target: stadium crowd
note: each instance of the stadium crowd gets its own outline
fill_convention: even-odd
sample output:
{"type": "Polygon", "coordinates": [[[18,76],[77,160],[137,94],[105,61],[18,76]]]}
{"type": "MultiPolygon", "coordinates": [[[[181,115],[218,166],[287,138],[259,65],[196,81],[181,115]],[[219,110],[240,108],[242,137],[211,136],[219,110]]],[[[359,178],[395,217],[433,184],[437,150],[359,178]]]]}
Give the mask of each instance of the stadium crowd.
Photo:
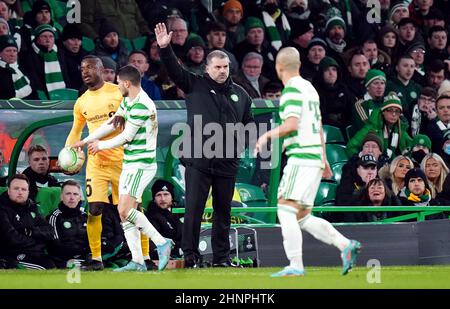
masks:
{"type": "MultiPolygon", "coordinates": [[[[60,4],[67,1],[0,0],[0,99],[48,99],[56,89],[73,89],[81,95],[87,89],[81,80],[80,65],[84,56],[91,54],[101,57],[104,67],[103,76],[105,81],[116,82],[116,73],[122,65],[131,64],[137,67],[142,76],[142,87],[153,100],[185,100],[185,95],[170,78],[162,62],[153,29],[157,23],[164,22],[173,33],[171,45],[179,62],[192,72],[202,75],[207,54],[214,50],[222,50],[230,57],[230,72],[234,81],[242,86],[252,98],[278,99],[282,88],[275,71],[274,61],[279,49],[286,46],[296,47],[301,56],[301,76],[313,83],[320,96],[320,107],[323,124],[337,127],[347,139],[346,152],[349,159],[342,168],[342,176],[336,192],[336,205],[411,206],[450,205],[450,43],[448,36],[450,25],[450,0],[379,0],[379,15],[362,0],[241,0],[183,1],[177,0],[129,1],[113,0],[109,1],[81,0],[81,24],[69,24],[60,4]]],[[[32,178],[42,179],[38,172],[29,172],[27,180],[19,177],[14,181],[30,185],[30,200],[17,202],[6,191],[0,198],[1,208],[21,207],[13,203],[30,203],[31,210],[36,189],[32,178]]],[[[377,221],[399,213],[333,214],[334,222],[377,221]]],[[[58,224],[58,215],[71,217],[74,213],[63,199],[60,206],[49,218],[51,224],[58,224]]],[[[149,220],[175,220],[165,211],[159,211],[153,203],[149,209],[158,210],[149,220]]],[[[15,228],[20,237],[35,237],[25,225],[15,228]]],[[[52,239],[39,232],[33,243],[52,239]]],[[[58,236],[58,228],[47,226],[48,232],[58,236]]],[[[268,182],[258,178],[258,184],[265,190],[268,182]]],[[[88,252],[87,241],[79,252],[88,252]]],[[[9,232],[2,228],[1,240],[9,232]]],[[[10,211],[2,211],[5,221],[10,211]]],[[[172,231],[172,235],[179,239],[180,235],[172,231]]],[[[78,220],[85,220],[80,211],[78,220]]],[[[258,117],[255,121],[269,121],[258,117]]],[[[34,159],[30,153],[30,167],[34,159]]],[[[72,183],[64,187],[78,187],[72,183]]]]}

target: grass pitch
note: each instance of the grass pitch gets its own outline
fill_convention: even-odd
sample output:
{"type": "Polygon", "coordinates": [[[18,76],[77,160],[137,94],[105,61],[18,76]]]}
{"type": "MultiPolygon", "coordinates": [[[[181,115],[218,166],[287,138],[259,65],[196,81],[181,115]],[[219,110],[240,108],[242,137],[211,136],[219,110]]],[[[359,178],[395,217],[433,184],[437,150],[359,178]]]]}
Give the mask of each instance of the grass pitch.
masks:
{"type": "Polygon", "coordinates": [[[400,266],[396,267],[382,267],[380,271],[380,283],[369,283],[367,278],[376,278],[369,268],[357,267],[347,276],[340,275],[340,268],[306,267],[307,276],[298,278],[269,278],[271,274],[282,268],[275,268],[219,269],[215,268],[190,270],[179,269],[160,272],[132,273],[117,273],[107,270],[100,272],[80,272],[80,283],[69,283],[68,279],[76,282],[77,276],[67,270],[38,271],[22,270],[0,270],[0,288],[19,289],[43,289],[47,288],[56,289],[92,289],[96,288],[109,289],[224,289],[394,289],[398,288],[405,289],[450,288],[450,266],[400,266]]]}

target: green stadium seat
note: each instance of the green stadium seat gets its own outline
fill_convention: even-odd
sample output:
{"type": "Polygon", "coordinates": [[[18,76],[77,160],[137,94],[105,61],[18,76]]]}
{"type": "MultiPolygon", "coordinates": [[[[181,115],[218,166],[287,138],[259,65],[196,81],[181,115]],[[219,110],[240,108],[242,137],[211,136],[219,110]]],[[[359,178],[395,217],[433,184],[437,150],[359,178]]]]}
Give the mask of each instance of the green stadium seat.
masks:
{"type": "Polygon", "coordinates": [[[61,189],[62,188],[56,187],[45,187],[39,189],[37,194],[36,197],[36,201],[38,205],[38,209],[41,214],[45,217],[46,217],[50,214],[57,208],[60,201],[61,189]]]}
{"type": "Polygon", "coordinates": [[[50,99],[53,100],[77,100],[78,96],[78,90],[74,89],[67,88],[65,89],[57,89],[49,92],[50,99]]]}
{"type": "Polygon", "coordinates": [[[346,131],[347,139],[349,140],[354,136],[356,132],[355,133],[355,128],[351,125],[350,125],[346,127],[346,131]]]}
{"type": "Polygon", "coordinates": [[[266,202],[267,200],[265,195],[261,188],[257,186],[252,185],[245,183],[237,183],[236,182],[235,187],[239,193],[242,202],[245,203],[252,201],[262,201],[266,202]]]}
{"type": "Polygon", "coordinates": [[[82,48],[87,52],[92,52],[95,48],[95,43],[91,38],[83,36],[82,39],[82,48]]]}
{"type": "Polygon", "coordinates": [[[146,36],[142,36],[142,37],[135,38],[132,42],[133,46],[134,46],[134,50],[143,50],[147,41],[147,37],[146,36]]]}
{"type": "Polygon", "coordinates": [[[44,91],[40,90],[37,90],[37,92],[39,100],[47,100],[49,99],[44,91]]]}
{"type": "Polygon", "coordinates": [[[333,177],[332,178],[335,182],[339,184],[342,176],[342,170],[343,166],[348,162],[338,162],[334,164],[331,167],[333,173],[333,177]]]}
{"type": "Polygon", "coordinates": [[[337,144],[326,144],[326,153],[328,161],[330,165],[330,166],[338,162],[344,162],[348,161],[349,158],[346,151],[346,146],[337,144]]]}
{"type": "Polygon", "coordinates": [[[338,127],[327,125],[323,125],[324,137],[325,143],[329,144],[332,143],[341,144],[345,144],[345,140],[343,135],[341,131],[338,127]]]}
{"type": "Polygon", "coordinates": [[[337,185],[335,183],[325,182],[321,182],[316,196],[314,204],[318,206],[327,205],[334,205],[337,185]]]}
{"type": "Polygon", "coordinates": [[[130,52],[133,51],[133,45],[131,41],[129,39],[121,37],[120,40],[122,43],[130,52]]]}
{"type": "Polygon", "coordinates": [[[7,187],[0,187],[0,194],[1,194],[6,191],[7,191],[7,187]]]}

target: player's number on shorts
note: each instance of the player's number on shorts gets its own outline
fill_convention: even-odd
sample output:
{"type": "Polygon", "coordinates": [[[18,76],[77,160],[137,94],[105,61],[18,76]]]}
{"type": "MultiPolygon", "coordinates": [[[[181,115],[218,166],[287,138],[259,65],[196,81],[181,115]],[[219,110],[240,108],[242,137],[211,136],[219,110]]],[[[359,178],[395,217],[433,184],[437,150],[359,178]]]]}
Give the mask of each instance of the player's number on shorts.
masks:
{"type": "Polygon", "coordinates": [[[92,187],[90,183],[90,181],[92,180],[88,179],[86,181],[86,196],[89,197],[92,195],[92,187]]]}
{"type": "Polygon", "coordinates": [[[318,123],[320,119],[320,107],[319,102],[315,101],[310,101],[308,102],[309,110],[314,112],[315,122],[312,123],[312,129],[313,133],[320,133],[320,128],[318,127],[318,123]]]}

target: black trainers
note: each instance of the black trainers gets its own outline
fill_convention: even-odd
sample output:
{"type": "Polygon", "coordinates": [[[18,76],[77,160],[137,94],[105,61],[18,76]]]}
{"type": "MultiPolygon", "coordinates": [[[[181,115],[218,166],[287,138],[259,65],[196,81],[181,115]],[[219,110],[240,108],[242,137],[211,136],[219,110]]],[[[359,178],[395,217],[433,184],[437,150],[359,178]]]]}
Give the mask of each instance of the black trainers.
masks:
{"type": "Polygon", "coordinates": [[[157,270],[158,268],[158,267],[151,259],[147,259],[146,261],[145,259],[145,264],[147,268],[148,271],[157,270]]]}
{"type": "Polygon", "coordinates": [[[242,268],[242,266],[234,263],[229,260],[224,262],[218,263],[213,263],[212,267],[225,268],[231,267],[232,268],[242,268]]]}
{"type": "Polygon", "coordinates": [[[83,271],[99,271],[104,269],[104,265],[102,261],[94,260],[91,259],[83,263],[82,264],[80,268],[83,271]]]}
{"type": "Polygon", "coordinates": [[[189,258],[185,259],[184,269],[185,268],[199,268],[201,267],[201,263],[200,263],[199,259],[194,257],[195,258],[189,258]]]}

